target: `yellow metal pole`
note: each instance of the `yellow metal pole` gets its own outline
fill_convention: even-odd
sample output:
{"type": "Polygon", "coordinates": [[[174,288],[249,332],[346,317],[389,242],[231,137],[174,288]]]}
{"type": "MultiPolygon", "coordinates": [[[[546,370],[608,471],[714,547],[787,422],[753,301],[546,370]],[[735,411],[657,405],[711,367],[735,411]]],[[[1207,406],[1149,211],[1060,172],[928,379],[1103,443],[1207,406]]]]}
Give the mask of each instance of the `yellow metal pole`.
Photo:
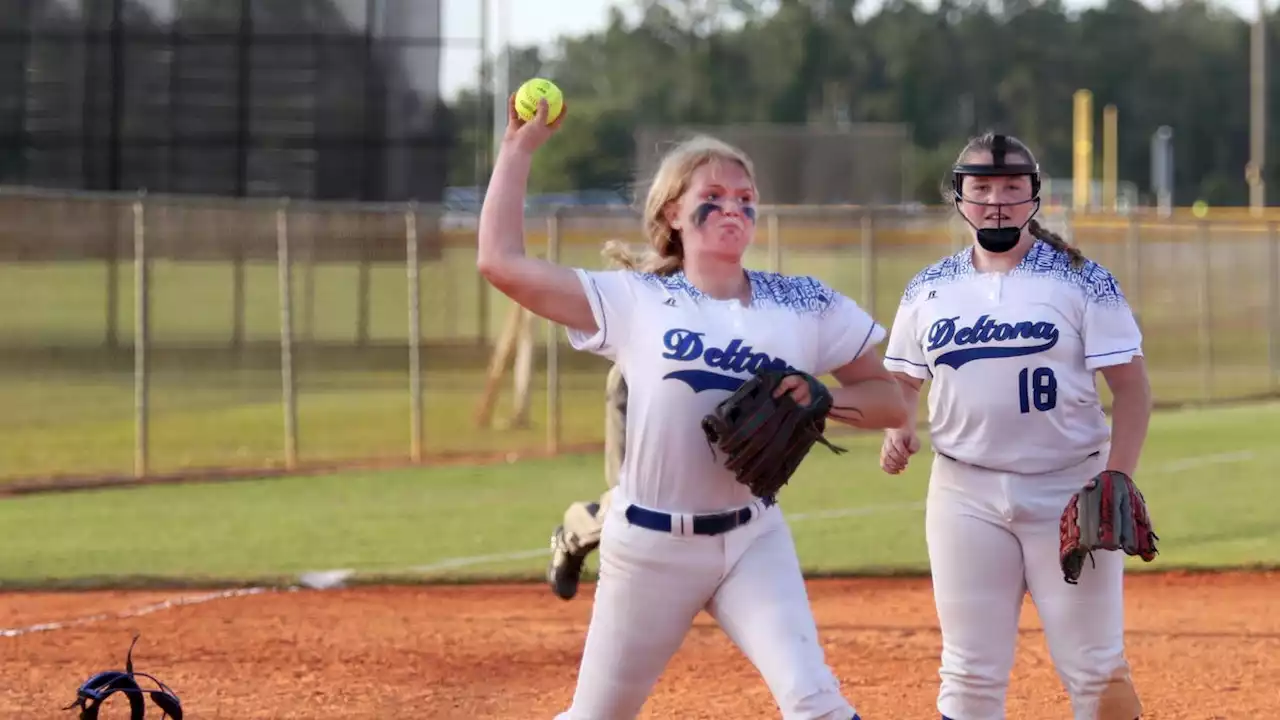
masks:
{"type": "Polygon", "coordinates": [[[1265,172],[1266,146],[1267,61],[1266,36],[1267,17],[1265,0],[1258,0],[1257,5],[1258,18],[1252,26],[1251,41],[1251,62],[1250,83],[1251,93],[1250,116],[1250,159],[1246,168],[1246,178],[1249,188],[1251,213],[1256,217],[1262,217],[1266,204],[1265,172]]]}
{"type": "Polygon", "coordinates": [[[1112,212],[1118,211],[1118,152],[1117,147],[1118,125],[1118,112],[1115,105],[1107,104],[1104,109],[1103,116],[1103,139],[1102,200],[1104,208],[1112,212]]]}
{"type": "Polygon", "coordinates": [[[1079,89],[1074,94],[1074,118],[1073,209],[1078,212],[1087,211],[1090,201],[1093,127],[1092,129],[1092,92],[1086,89],[1079,89]]]}

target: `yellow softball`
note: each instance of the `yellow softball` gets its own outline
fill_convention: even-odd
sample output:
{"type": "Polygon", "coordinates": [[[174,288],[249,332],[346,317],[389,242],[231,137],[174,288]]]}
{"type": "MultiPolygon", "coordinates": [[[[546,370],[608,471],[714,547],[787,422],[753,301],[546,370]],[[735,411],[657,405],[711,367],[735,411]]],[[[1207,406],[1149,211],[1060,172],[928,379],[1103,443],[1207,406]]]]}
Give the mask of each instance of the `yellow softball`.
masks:
{"type": "Polygon", "coordinates": [[[515,99],[515,108],[518,116],[525,122],[531,121],[536,113],[538,100],[542,98],[546,99],[548,106],[547,123],[551,124],[558,118],[563,109],[563,95],[560,89],[551,81],[543,78],[533,78],[522,84],[517,91],[515,99]]]}

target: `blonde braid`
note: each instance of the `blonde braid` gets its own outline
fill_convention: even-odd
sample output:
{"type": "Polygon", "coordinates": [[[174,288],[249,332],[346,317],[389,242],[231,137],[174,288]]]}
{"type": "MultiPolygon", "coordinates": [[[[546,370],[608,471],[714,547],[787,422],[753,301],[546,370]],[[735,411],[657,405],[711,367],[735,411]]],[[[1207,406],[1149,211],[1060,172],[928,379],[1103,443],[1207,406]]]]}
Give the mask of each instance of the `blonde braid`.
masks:
{"type": "Polygon", "coordinates": [[[1064,252],[1068,255],[1072,267],[1078,269],[1085,264],[1086,258],[1079,249],[1070,245],[1059,235],[1049,230],[1033,218],[1028,225],[1031,234],[1057,250],[1064,252]]]}

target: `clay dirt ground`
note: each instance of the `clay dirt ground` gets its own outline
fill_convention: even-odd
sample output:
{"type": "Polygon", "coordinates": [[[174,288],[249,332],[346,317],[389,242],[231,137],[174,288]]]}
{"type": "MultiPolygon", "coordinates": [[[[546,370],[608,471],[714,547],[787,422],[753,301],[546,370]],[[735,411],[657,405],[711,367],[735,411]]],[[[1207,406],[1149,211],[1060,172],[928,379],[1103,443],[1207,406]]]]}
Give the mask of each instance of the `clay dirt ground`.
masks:
{"type": "MultiPolygon", "coordinates": [[[[106,613],[107,618],[62,629],[0,638],[0,718],[74,718],[65,707],[79,684],[94,671],[120,668],[134,631],[142,634],[135,656],[137,669],[157,675],[179,693],[190,718],[553,718],[570,700],[591,605],[589,584],[573,602],[556,600],[543,585],[362,587],[324,591],[279,591],[174,607],[135,617],[116,616],[155,601],[195,593],[159,592],[14,593],[0,596],[0,626],[12,628],[106,613]]],[[[1280,613],[1273,613],[1280,595],[1280,573],[1130,575],[1127,582],[1128,647],[1136,680],[1152,720],[1262,719],[1280,717],[1280,613]]],[[[933,707],[940,642],[927,579],[812,580],[811,597],[828,655],[846,689],[867,720],[937,719],[933,707]]],[[[712,622],[702,616],[658,683],[643,718],[778,718],[763,682],[712,622]]],[[[1008,704],[1009,718],[1044,720],[1070,717],[1065,696],[1052,669],[1033,607],[1027,604],[1008,704]]],[[[118,695],[102,719],[127,717],[118,695]]]]}

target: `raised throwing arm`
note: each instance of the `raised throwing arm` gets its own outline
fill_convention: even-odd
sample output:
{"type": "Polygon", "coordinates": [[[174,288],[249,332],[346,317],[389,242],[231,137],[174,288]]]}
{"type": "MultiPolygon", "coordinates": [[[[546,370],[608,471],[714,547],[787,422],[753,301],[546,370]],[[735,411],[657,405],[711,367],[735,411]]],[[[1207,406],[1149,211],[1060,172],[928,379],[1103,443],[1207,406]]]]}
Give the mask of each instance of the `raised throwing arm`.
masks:
{"type": "Polygon", "coordinates": [[[534,153],[560,126],[568,111],[567,106],[551,126],[546,123],[548,109],[545,101],[540,101],[536,116],[527,124],[517,116],[512,97],[508,102],[508,122],[479,218],[477,267],[483,277],[506,296],[538,316],[585,333],[594,333],[598,328],[584,290],[573,269],[526,255],[524,244],[524,208],[527,184],[534,153]]]}

